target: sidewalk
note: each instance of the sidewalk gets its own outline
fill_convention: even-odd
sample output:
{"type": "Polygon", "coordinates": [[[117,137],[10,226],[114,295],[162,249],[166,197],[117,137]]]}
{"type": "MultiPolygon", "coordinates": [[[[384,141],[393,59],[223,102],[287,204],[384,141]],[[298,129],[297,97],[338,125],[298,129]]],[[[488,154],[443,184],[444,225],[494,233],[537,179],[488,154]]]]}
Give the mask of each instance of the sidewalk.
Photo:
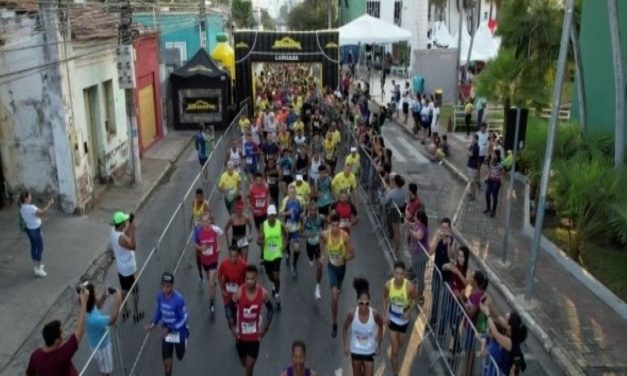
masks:
{"type": "MultiPolygon", "coordinates": [[[[543,249],[538,256],[532,305],[523,300],[532,240],[523,232],[524,210],[524,185],[519,182],[515,182],[512,206],[512,229],[509,242],[507,266],[501,263],[501,255],[505,226],[505,202],[508,185],[506,180],[501,188],[496,218],[491,218],[483,214],[485,203],[483,192],[478,193],[476,201],[470,201],[463,197],[454,224],[467,242],[478,260],[490,270],[494,278],[489,283],[508,295],[511,304],[527,316],[533,334],[541,339],[546,334],[543,345],[551,357],[569,374],[606,375],[627,375],[627,322],[569,273],[551,256],[543,249]]],[[[462,179],[465,179],[466,153],[468,143],[463,134],[449,134],[451,153],[444,164],[462,179]]],[[[378,76],[371,79],[371,95],[374,101],[380,104],[390,101],[391,78],[387,81],[385,96],[382,96],[378,76]]],[[[446,134],[445,127],[447,119],[440,119],[441,134],[446,134]]],[[[411,118],[408,125],[397,124],[391,125],[411,129],[411,118]]]]}
{"type": "Polygon", "coordinates": [[[17,358],[28,356],[34,347],[41,345],[41,323],[52,318],[67,321],[75,311],[74,307],[56,303],[75,296],[74,287],[83,275],[95,276],[105,271],[113,260],[109,247],[109,225],[113,212],[117,210],[136,211],[155,189],[170,170],[174,162],[191,142],[191,132],[170,132],[142,158],[142,183],[131,187],[128,176],[116,185],[108,187],[96,200],[92,211],[83,216],[74,216],[51,210],[43,222],[43,233],[45,248],[43,260],[49,275],[45,278],[35,278],[32,273],[28,239],[18,228],[16,203],[0,212],[0,250],[0,272],[4,276],[0,281],[0,288],[3,292],[0,315],[3,319],[3,340],[0,344],[0,373],[5,374],[23,373],[23,369],[11,369],[11,363],[17,358]]]}

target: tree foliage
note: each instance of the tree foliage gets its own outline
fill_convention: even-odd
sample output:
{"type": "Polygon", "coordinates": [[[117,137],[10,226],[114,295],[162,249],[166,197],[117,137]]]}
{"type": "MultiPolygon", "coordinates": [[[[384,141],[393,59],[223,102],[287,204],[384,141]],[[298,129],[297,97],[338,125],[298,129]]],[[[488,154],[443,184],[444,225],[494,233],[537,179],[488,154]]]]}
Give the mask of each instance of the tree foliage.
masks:
{"type": "Polygon", "coordinates": [[[232,0],[231,10],[234,23],[236,27],[241,28],[252,28],[254,22],[253,15],[252,6],[252,2],[248,0],[232,0]]]}
{"type": "Polygon", "coordinates": [[[266,30],[276,30],[277,28],[276,22],[266,9],[262,9],[261,12],[261,23],[265,31],[266,30]]]}
{"type": "Polygon", "coordinates": [[[306,0],[301,3],[292,8],[292,9],[288,16],[287,22],[289,30],[318,30],[327,28],[328,12],[327,8],[328,4],[326,1],[306,0]]]}

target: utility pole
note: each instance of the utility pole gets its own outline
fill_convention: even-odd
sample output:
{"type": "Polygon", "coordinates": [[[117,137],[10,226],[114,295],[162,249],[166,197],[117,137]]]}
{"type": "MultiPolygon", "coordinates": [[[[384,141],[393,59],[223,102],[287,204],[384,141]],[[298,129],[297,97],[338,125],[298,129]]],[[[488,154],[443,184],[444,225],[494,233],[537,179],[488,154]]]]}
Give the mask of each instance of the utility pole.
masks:
{"type": "Polygon", "coordinates": [[[460,7],[459,11],[458,30],[458,36],[457,47],[458,45],[457,58],[455,68],[455,79],[456,87],[455,104],[459,103],[459,89],[461,81],[460,78],[460,67],[462,36],[462,14],[463,8],[460,7]]]}
{"type": "Polygon", "coordinates": [[[205,0],[199,0],[199,22],[200,42],[201,48],[207,49],[207,45],[206,18],[207,20],[206,9],[205,0]]]}
{"type": "Polygon", "coordinates": [[[540,193],[538,203],[533,240],[532,242],[531,255],[526,284],[525,295],[525,300],[529,301],[533,290],[533,282],[542,233],[545,211],[545,206],[549,180],[557,125],[560,108],[560,103],[569,46],[569,37],[573,14],[573,6],[574,0],[567,0],[566,2],[559,53],[558,57],[557,68],[553,89],[552,100],[552,106],[547,139],[547,143],[540,186],[540,193]]]}
{"type": "Polygon", "coordinates": [[[132,170],[132,180],[134,184],[138,184],[142,181],[137,122],[135,98],[134,50],[132,44],[132,34],[130,28],[132,21],[132,12],[130,0],[122,0],[120,3],[120,21],[118,46],[117,51],[118,75],[119,87],[125,89],[125,94],[127,118],[127,122],[129,129],[129,137],[130,155],[132,170]]]}
{"type": "Polygon", "coordinates": [[[517,151],[519,147],[519,132],[521,116],[521,110],[518,106],[516,109],[516,120],[514,136],[514,145],[512,153],[512,164],[510,172],[510,180],[507,192],[506,209],[506,219],[505,232],[502,250],[502,258],[501,260],[504,265],[507,261],[508,245],[511,228],[511,210],[514,186],[514,176],[516,169],[516,165],[517,151]]]}

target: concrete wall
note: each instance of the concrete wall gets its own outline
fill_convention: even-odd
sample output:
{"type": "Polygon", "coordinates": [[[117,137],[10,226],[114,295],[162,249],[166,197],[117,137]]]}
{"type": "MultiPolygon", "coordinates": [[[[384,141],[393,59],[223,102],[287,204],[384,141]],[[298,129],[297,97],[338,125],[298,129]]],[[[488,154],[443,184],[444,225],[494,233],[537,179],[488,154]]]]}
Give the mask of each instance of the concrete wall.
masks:
{"type": "MultiPolygon", "coordinates": [[[[200,39],[197,12],[161,12],[161,30],[160,47],[165,48],[167,42],[184,43],[186,47],[183,58],[185,61],[190,58],[197,52],[200,47],[200,39]]],[[[207,15],[207,41],[208,50],[210,51],[216,46],[216,35],[224,31],[224,17],[220,14],[215,13],[207,15]]],[[[133,14],[133,21],[143,25],[152,29],[156,29],[156,18],[152,13],[138,12],[133,14]]]]}
{"type": "MultiPolygon", "coordinates": [[[[597,2],[584,1],[583,4],[580,35],[580,42],[586,98],[586,103],[588,131],[592,133],[605,132],[614,135],[615,120],[614,71],[612,61],[612,54],[608,20],[607,2],[597,2]]],[[[627,76],[627,0],[618,0],[620,34],[622,41],[622,49],[625,72],[627,76]]],[[[573,120],[578,121],[579,117],[577,100],[575,96],[572,102],[573,120]]],[[[575,84],[572,89],[576,92],[577,85],[575,84]]],[[[627,127],[627,117],[624,125],[627,127]]]]}
{"type": "Polygon", "coordinates": [[[24,188],[31,191],[36,195],[57,196],[64,210],[73,211],[77,204],[75,186],[71,168],[72,158],[65,131],[65,117],[66,111],[59,73],[58,66],[42,66],[48,61],[58,60],[57,37],[54,27],[47,27],[53,22],[52,14],[42,14],[40,22],[47,35],[35,29],[36,23],[35,19],[25,15],[19,15],[3,9],[0,13],[0,24],[4,29],[3,37],[5,45],[0,54],[0,71],[5,73],[23,71],[23,73],[0,78],[0,149],[5,177],[11,191],[16,193],[24,188]]]}

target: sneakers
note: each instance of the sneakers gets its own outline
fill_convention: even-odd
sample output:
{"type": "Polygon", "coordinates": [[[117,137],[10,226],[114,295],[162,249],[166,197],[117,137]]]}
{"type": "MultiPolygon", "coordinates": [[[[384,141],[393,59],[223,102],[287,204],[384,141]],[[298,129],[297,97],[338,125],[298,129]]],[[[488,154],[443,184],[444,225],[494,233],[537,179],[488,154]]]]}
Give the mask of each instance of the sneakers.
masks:
{"type": "Polygon", "coordinates": [[[312,267],[313,269],[314,264],[312,260],[310,260],[309,263],[310,267],[312,267]]]}
{"type": "Polygon", "coordinates": [[[202,287],[203,279],[202,277],[199,277],[197,281],[197,285],[199,288],[202,287]]]}
{"type": "Polygon", "coordinates": [[[295,281],[297,280],[297,270],[293,267],[291,268],[292,280],[295,281]]]}
{"type": "Polygon", "coordinates": [[[215,319],[215,308],[214,304],[211,304],[210,307],[210,320],[212,323],[215,319]]]}
{"type": "Polygon", "coordinates": [[[47,274],[44,269],[44,265],[43,264],[38,267],[34,267],[34,272],[35,276],[42,277],[46,277],[47,275],[47,274]]]}
{"type": "Polygon", "coordinates": [[[277,311],[281,311],[281,304],[280,297],[278,293],[274,292],[273,295],[276,305],[276,309],[277,311]]]}
{"type": "Polygon", "coordinates": [[[331,333],[332,338],[336,338],[337,336],[337,325],[335,322],[332,327],[332,335],[331,333]]]}
{"type": "Polygon", "coordinates": [[[316,299],[316,300],[320,300],[321,299],[320,286],[318,285],[316,285],[314,293],[314,295],[316,299]]]}

